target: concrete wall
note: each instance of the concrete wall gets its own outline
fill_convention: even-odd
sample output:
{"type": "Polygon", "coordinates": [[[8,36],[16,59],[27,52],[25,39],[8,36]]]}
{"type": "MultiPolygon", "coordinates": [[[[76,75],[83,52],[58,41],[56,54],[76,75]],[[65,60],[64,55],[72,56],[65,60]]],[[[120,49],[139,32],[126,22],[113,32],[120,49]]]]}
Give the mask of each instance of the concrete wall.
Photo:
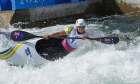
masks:
{"type": "Polygon", "coordinates": [[[115,0],[116,3],[122,12],[124,14],[132,12],[136,12],[140,11],[140,0],[115,0]]]}
{"type": "Polygon", "coordinates": [[[95,11],[94,6],[96,3],[101,4],[102,0],[88,0],[90,1],[85,1],[72,3],[60,4],[56,5],[48,6],[33,8],[18,10],[16,10],[13,17],[10,22],[12,24],[16,23],[21,22],[21,24],[16,24],[13,26],[19,27],[17,26],[26,27],[34,27],[32,26],[42,27],[42,25],[45,26],[53,25],[54,24],[58,24],[55,22],[60,22],[60,20],[66,22],[66,17],[67,19],[70,18],[76,18],[74,19],[86,16],[85,14],[88,12],[88,13],[92,12],[92,14],[95,14],[95,11]],[[24,23],[26,24],[23,24],[24,23]]]}
{"type": "Polygon", "coordinates": [[[1,11],[0,14],[0,26],[2,27],[6,27],[10,24],[16,27],[28,28],[33,27],[41,27],[53,25],[57,24],[61,24],[61,22],[70,23],[74,23],[71,21],[74,21],[79,18],[88,18],[88,16],[92,16],[96,15],[101,16],[118,14],[122,14],[131,12],[135,12],[140,11],[140,1],[136,2],[132,2],[131,0],[90,0],[86,1],[82,0],[84,2],[76,2],[76,0],[74,0],[74,3],[57,4],[57,5],[46,6],[33,8],[23,9],[12,11],[1,11]]]}
{"type": "Polygon", "coordinates": [[[0,28],[6,28],[10,26],[10,22],[12,18],[15,11],[11,11],[13,10],[9,11],[1,11],[0,14],[0,28]]]}

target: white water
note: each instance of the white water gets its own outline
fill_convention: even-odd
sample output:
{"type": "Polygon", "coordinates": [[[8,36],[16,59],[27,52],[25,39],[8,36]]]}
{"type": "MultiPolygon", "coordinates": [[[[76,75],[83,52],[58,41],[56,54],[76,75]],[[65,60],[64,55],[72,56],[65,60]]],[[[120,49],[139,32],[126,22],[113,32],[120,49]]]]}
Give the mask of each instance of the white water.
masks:
{"type": "MultiPolygon", "coordinates": [[[[28,64],[23,67],[17,66],[12,66],[8,65],[6,61],[0,61],[0,84],[139,84],[140,82],[140,45],[139,43],[135,45],[131,43],[129,47],[128,48],[125,42],[121,42],[116,45],[110,45],[99,43],[98,42],[92,43],[88,41],[86,41],[85,45],[73,52],[68,55],[62,59],[53,62],[49,62],[39,67],[36,67],[28,64]]],[[[59,31],[67,27],[75,25],[73,24],[69,25],[58,25],[41,29],[24,29],[25,31],[38,35],[50,34],[54,32],[59,31]]],[[[87,29],[86,31],[93,37],[98,37],[106,35],[104,31],[103,33],[100,29],[103,25],[95,24],[89,24],[87,29]]],[[[1,51],[12,46],[18,43],[15,43],[11,40],[5,37],[5,35],[0,34],[0,51],[1,51]]],[[[7,31],[12,31],[17,29],[11,28],[7,31]]],[[[116,30],[112,33],[118,33],[121,31],[117,30],[116,30]]],[[[2,28],[0,30],[5,32],[2,28]]]]}

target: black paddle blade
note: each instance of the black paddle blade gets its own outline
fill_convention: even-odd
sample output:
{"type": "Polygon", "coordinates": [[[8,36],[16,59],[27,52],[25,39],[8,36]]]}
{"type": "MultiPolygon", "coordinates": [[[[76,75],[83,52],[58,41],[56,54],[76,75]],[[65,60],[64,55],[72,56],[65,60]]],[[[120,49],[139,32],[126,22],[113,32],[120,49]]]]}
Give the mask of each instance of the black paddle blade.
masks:
{"type": "Polygon", "coordinates": [[[119,38],[117,37],[103,37],[99,38],[89,38],[87,39],[99,41],[106,44],[117,44],[119,42],[119,38]]]}
{"type": "Polygon", "coordinates": [[[108,44],[117,44],[119,42],[119,38],[117,37],[104,37],[103,39],[102,37],[100,41],[103,43],[108,44]]]}
{"type": "Polygon", "coordinates": [[[30,33],[24,31],[20,31],[16,30],[18,31],[13,31],[11,34],[11,39],[15,41],[22,41],[34,38],[39,37],[37,36],[36,36],[30,33]]]}

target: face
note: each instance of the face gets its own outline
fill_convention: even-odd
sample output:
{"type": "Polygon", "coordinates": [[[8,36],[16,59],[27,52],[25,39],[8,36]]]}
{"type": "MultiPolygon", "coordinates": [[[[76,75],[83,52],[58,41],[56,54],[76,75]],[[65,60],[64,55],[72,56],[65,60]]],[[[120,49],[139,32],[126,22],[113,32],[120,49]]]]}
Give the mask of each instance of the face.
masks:
{"type": "Polygon", "coordinates": [[[77,28],[78,32],[83,33],[85,30],[85,26],[77,26],[77,28]]]}

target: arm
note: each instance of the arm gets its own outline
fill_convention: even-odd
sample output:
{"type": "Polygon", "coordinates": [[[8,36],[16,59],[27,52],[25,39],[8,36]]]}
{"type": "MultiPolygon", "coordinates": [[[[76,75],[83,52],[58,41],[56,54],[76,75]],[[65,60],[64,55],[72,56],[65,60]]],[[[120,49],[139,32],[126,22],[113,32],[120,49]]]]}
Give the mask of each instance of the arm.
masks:
{"type": "Polygon", "coordinates": [[[47,35],[47,34],[43,36],[45,39],[49,39],[49,37],[57,37],[61,36],[66,35],[66,34],[65,30],[62,30],[62,31],[54,33],[50,35],[47,35]]]}

